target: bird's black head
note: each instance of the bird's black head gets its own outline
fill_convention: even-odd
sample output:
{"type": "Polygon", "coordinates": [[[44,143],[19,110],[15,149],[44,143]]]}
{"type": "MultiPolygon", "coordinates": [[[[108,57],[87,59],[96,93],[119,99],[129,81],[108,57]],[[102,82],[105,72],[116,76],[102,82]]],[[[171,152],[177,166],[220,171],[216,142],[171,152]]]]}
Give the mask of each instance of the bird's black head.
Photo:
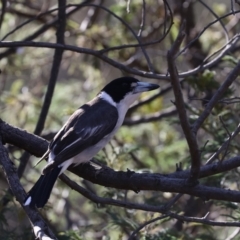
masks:
{"type": "Polygon", "coordinates": [[[159,86],[155,84],[153,84],[142,82],[132,77],[122,77],[114,80],[109,83],[103,88],[101,92],[104,92],[108,94],[112,98],[114,102],[118,103],[126,97],[126,96],[138,94],[142,92],[148,91],[159,88],[159,86]]]}

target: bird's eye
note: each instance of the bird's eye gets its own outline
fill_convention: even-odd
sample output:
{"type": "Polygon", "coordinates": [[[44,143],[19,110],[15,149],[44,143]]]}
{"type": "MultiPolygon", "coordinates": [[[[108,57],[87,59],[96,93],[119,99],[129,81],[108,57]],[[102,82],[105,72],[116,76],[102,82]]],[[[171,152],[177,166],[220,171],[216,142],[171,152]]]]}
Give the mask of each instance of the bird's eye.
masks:
{"type": "Polygon", "coordinates": [[[122,83],[122,85],[125,89],[126,88],[128,87],[128,83],[122,83]]]}

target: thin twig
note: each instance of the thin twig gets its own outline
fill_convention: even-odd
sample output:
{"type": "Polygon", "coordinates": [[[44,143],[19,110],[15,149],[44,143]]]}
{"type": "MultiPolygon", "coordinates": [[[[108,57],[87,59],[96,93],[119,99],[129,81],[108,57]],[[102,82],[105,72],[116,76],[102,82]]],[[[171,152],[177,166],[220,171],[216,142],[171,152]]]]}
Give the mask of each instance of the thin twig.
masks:
{"type": "Polygon", "coordinates": [[[127,13],[130,13],[130,0],[128,0],[127,3],[127,13]]]}
{"type": "Polygon", "coordinates": [[[185,216],[174,213],[170,212],[172,213],[168,213],[169,215],[169,217],[175,218],[183,222],[193,222],[200,223],[212,226],[225,226],[234,227],[238,227],[240,226],[240,222],[238,221],[233,222],[223,221],[220,222],[206,219],[209,213],[208,213],[203,217],[202,218],[194,217],[185,216]]]}
{"type": "MultiPolygon", "coordinates": [[[[168,15],[167,11],[169,8],[169,6],[166,0],[163,0],[164,6],[164,23],[163,34],[167,33],[166,32],[167,26],[166,28],[167,21],[167,17],[168,15]]],[[[170,14],[172,14],[171,12],[170,14]]]]}
{"type": "Polygon", "coordinates": [[[177,110],[175,106],[172,106],[155,113],[144,116],[134,116],[130,118],[126,118],[123,123],[123,125],[130,126],[136,125],[139,124],[147,123],[161,120],[161,119],[176,115],[177,114],[177,110]]]}
{"type": "MultiPolygon", "coordinates": [[[[53,62],[51,70],[50,77],[46,93],[41,111],[36,127],[34,131],[34,134],[39,135],[42,131],[44,127],[44,125],[48,112],[56,83],[61,63],[62,57],[64,50],[62,49],[55,49],[53,60],[53,62]]],[[[58,20],[58,26],[56,34],[57,40],[56,42],[59,44],[64,45],[64,39],[66,20],[66,15],[65,11],[66,1],[64,0],[59,0],[58,5],[59,3],[58,20]]]]}
{"type": "MultiPolygon", "coordinates": [[[[132,159],[136,164],[138,168],[147,168],[148,166],[149,165],[141,161],[140,160],[134,153],[135,152],[129,152],[128,154],[130,155],[132,159]]],[[[120,147],[124,147],[124,143],[122,142],[115,136],[114,139],[120,147]]]]}
{"type": "Polygon", "coordinates": [[[132,44],[116,46],[102,49],[101,52],[102,53],[104,53],[115,50],[121,50],[121,49],[134,47],[134,48],[143,46],[147,46],[156,44],[161,42],[169,33],[173,24],[173,13],[170,7],[170,6],[167,1],[163,1],[165,2],[165,5],[169,11],[170,17],[170,23],[168,29],[164,31],[164,32],[163,36],[156,40],[149,42],[138,44],[132,44]]]}
{"type": "MultiPolygon", "coordinates": [[[[141,100],[142,101],[137,102],[133,105],[132,106],[129,110],[129,112],[135,111],[138,108],[153,101],[157,98],[164,95],[166,93],[170,91],[171,91],[172,87],[171,84],[168,84],[164,86],[161,86],[161,88],[158,93],[157,93],[154,95],[141,100]]],[[[184,81],[182,80],[181,80],[180,83],[184,81]]]]}
{"type": "Polygon", "coordinates": [[[193,126],[193,130],[196,134],[197,132],[205,120],[209,115],[211,112],[213,108],[223,95],[224,93],[229,87],[236,79],[239,76],[240,72],[240,61],[238,61],[238,63],[228,76],[227,78],[219,88],[213,96],[202,113],[199,117],[195,122],[193,126]]]}
{"type": "MultiPolygon", "coordinates": [[[[81,48],[76,46],[70,45],[46,42],[23,41],[21,41],[7,42],[9,41],[5,42],[0,42],[0,48],[7,47],[11,47],[10,51],[15,48],[18,47],[34,47],[45,48],[60,49],[67,50],[80,53],[83,53],[95,56],[99,58],[113,66],[129,73],[148,78],[161,79],[169,79],[165,75],[161,75],[152,73],[149,73],[132,68],[126,66],[110,58],[98,51],[86,48],[81,48]]],[[[3,53],[1,55],[0,53],[0,58],[5,57],[6,53],[7,55],[9,53],[5,52],[3,57],[3,53]]]]}
{"type": "Polygon", "coordinates": [[[64,174],[62,174],[59,178],[71,188],[73,189],[85,197],[97,204],[105,205],[109,205],[122,207],[130,209],[136,209],[145,211],[156,212],[160,212],[160,213],[164,211],[164,208],[160,206],[154,206],[146,204],[140,204],[131,202],[123,201],[115,199],[107,198],[100,197],[94,193],[84,188],[79,185],[74,181],[73,181],[64,174]]]}
{"type": "MultiPolygon", "coordinates": [[[[240,102],[240,97],[234,97],[230,98],[227,98],[221,99],[217,102],[220,103],[228,105],[238,103],[240,102]]],[[[207,103],[211,100],[207,100],[203,97],[204,98],[189,98],[189,100],[197,100],[201,101],[205,100],[207,103]]]]}
{"type": "Polygon", "coordinates": [[[220,161],[223,161],[225,157],[227,154],[230,142],[232,139],[231,135],[221,116],[219,116],[219,118],[224,128],[227,133],[227,134],[229,137],[229,141],[227,141],[227,142],[224,153],[220,161]]]}
{"type": "Polygon", "coordinates": [[[231,11],[235,16],[234,4],[233,5],[233,0],[231,0],[231,11]]]}
{"type": "MultiPolygon", "coordinates": [[[[192,187],[188,188],[185,184],[185,180],[189,175],[190,171],[188,170],[172,173],[167,175],[163,175],[156,173],[132,173],[130,176],[128,172],[119,171],[115,171],[109,168],[99,173],[95,168],[88,164],[69,168],[69,170],[78,176],[97,184],[107,187],[112,187],[118,189],[122,189],[138,191],[143,190],[150,190],[168,192],[175,192],[187,194],[205,199],[214,199],[235,202],[240,202],[240,192],[220,188],[204,186],[205,185],[198,185],[192,189],[192,187]]],[[[21,148],[38,157],[42,156],[47,149],[48,145],[47,141],[37,136],[17,128],[15,128],[1,121],[0,122],[0,134],[2,137],[4,143],[9,143],[21,148]]],[[[226,160],[220,164],[214,163],[204,166],[202,166],[199,174],[199,178],[207,177],[216,174],[226,172],[230,170],[235,169],[240,166],[240,155],[226,160]]]]}
{"type": "MultiPolygon", "coordinates": [[[[126,67],[126,66],[115,61],[105,56],[101,56],[99,52],[94,50],[90,51],[92,49],[80,49],[78,48],[74,50],[72,46],[61,46],[44,43],[34,44],[31,45],[30,43],[25,41],[31,41],[49,28],[55,24],[57,20],[55,19],[42,27],[33,34],[29,36],[19,43],[9,42],[4,43],[0,46],[5,47],[11,47],[11,48],[0,54],[0,59],[10,54],[16,52],[14,47],[29,46],[47,47],[50,48],[63,48],[66,50],[74,51],[93,55],[99,58],[120,69],[129,73],[148,78],[161,79],[169,79],[169,77],[164,74],[155,74],[141,71],[131,68],[126,67]]],[[[235,44],[239,39],[235,37],[234,41],[230,40],[228,44],[224,50],[215,58],[210,62],[203,65],[197,67],[189,71],[185,72],[179,74],[179,78],[184,78],[195,74],[199,72],[209,68],[217,64],[225,54],[233,48],[235,44]]],[[[170,13],[171,19],[171,23],[166,33],[162,38],[152,42],[148,43],[140,44],[143,46],[154,44],[159,42],[166,37],[171,28],[173,21],[172,13],[170,8],[166,1],[165,3],[170,13]]],[[[69,4],[68,7],[75,6],[76,8],[68,13],[67,12],[67,16],[82,7],[82,4],[69,4]]],[[[139,44],[135,44],[133,45],[124,45],[117,47],[112,47],[118,49],[132,47],[139,47],[139,44]]],[[[229,13],[219,18],[222,19],[232,14],[229,13]]],[[[204,29],[204,31],[212,25],[216,21],[214,21],[204,29]]],[[[110,48],[108,49],[104,49],[101,53],[104,53],[104,51],[109,51],[114,49],[110,48]]],[[[195,39],[199,38],[200,34],[195,39]]],[[[240,10],[235,12],[240,12],[240,11],[240,10]]]]}
{"type": "Polygon", "coordinates": [[[226,40],[227,43],[229,40],[228,32],[224,24],[217,14],[213,11],[214,10],[210,8],[206,3],[201,0],[197,1],[200,2],[205,8],[209,10],[216,19],[217,20],[219,20],[219,22],[223,29],[226,40]]]}
{"type": "Polygon", "coordinates": [[[222,151],[228,147],[231,141],[232,140],[233,140],[235,136],[237,136],[240,131],[240,124],[239,124],[232,134],[229,137],[221,146],[206,162],[206,164],[209,164],[213,162],[219,155],[222,151]]]}
{"type": "MultiPolygon", "coordinates": [[[[99,8],[107,12],[122,23],[133,35],[136,40],[137,40],[145,58],[147,62],[148,66],[150,72],[154,73],[154,69],[149,57],[141,42],[140,38],[137,35],[127,22],[120,17],[118,16],[113,12],[107,8],[101,5],[92,4],[88,3],[90,4],[84,4],[84,6],[88,6],[95,7],[99,8]]],[[[103,52],[104,51],[100,52],[103,53],[103,52]]]]}
{"type": "Polygon", "coordinates": [[[233,47],[233,46],[238,40],[240,36],[239,34],[237,34],[232,38],[227,42],[227,43],[211,54],[204,59],[202,65],[203,65],[209,61],[209,59],[210,59],[214,56],[220,52],[220,55],[222,55],[221,51],[222,52],[223,50],[224,52],[226,47],[227,49],[231,43],[231,47],[233,47]]]}
{"type": "MultiPolygon", "coordinates": [[[[57,16],[56,18],[52,20],[45,24],[37,30],[30,35],[26,37],[21,41],[26,42],[31,41],[33,40],[43,33],[47,31],[48,29],[52,27],[57,23],[58,19],[57,16]]],[[[0,54],[0,59],[1,59],[8,56],[8,55],[12,54],[16,52],[16,48],[11,48],[1,53],[0,54]]],[[[82,7],[83,3],[82,4],[76,5],[75,4],[75,8],[69,11],[66,15],[67,16],[69,16],[74,13],[82,7]]],[[[72,5],[67,5],[70,7],[72,7],[72,5]]],[[[17,45],[16,47],[18,47],[17,45]]]]}
{"type": "Polygon", "coordinates": [[[1,0],[1,6],[2,4],[1,9],[0,24],[0,29],[1,31],[3,20],[4,22],[4,16],[6,12],[7,2],[7,0],[1,0]]]}
{"type": "Polygon", "coordinates": [[[36,16],[25,21],[21,24],[17,26],[12,30],[5,35],[1,40],[2,41],[3,41],[12,34],[16,32],[16,31],[20,29],[29,23],[31,23],[31,22],[40,18],[43,16],[51,13],[58,10],[58,8],[54,8],[54,9],[49,10],[36,16]]]}
{"type": "MultiPolygon", "coordinates": [[[[199,39],[202,34],[212,25],[221,20],[231,15],[232,15],[231,11],[230,13],[228,13],[211,22],[203,28],[203,30],[193,39],[182,49],[181,50],[176,56],[177,58],[180,55],[184,52],[198,39],[199,39]]],[[[240,11],[240,10],[239,10],[234,13],[239,13],[240,11]]]]}
{"type": "Polygon", "coordinates": [[[166,204],[164,206],[165,211],[168,212],[173,205],[184,195],[180,193],[179,193],[175,196],[166,204]]]}
{"type": "Polygon", "coordinates": [[[240,101],[240,97],[231,97],[233,98],[228,98],[219,100],[219,103],[228,104],[226,105],[230,104],[239,103],[240,101]]]}
{"type": "Polygon", "coordinates": [[[142,12],[141,19],[142,19],[141,21],[140,28],[137,35],[139,37],[141,37],[141,35],[145,25],[146,10],[146,4],[145,0],[142,0],[143,4],[142,2],[142,12]]]}
{"type": "Polygon", "coordinates": [[[235,237],[239,234],[240,230],[240,228],[236,228],[225,240],[231,240],[235,239],[235,237]]]}
{"type": "Polygon", "coordinates": [[[157,217],[145,222],[139,226],[139,227],[134,230],[128,239],[129,240],[133,240],[135,235],[142,229],[148,225],[152,223],[163,219],[169,217],[169,215],[167,214],[162,215],[164,216],[157,217]]]}

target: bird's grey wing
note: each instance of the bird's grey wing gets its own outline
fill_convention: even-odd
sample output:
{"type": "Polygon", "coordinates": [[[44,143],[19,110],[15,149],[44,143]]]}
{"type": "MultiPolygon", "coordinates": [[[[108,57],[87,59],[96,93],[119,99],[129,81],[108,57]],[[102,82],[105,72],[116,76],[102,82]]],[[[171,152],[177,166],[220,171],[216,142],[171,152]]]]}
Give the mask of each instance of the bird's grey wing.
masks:
{"type": "Polygon", "coordinates": [[[54,167],[59,165],[65,161],[73,157],[78,154],[84,150],[88,147],[94,145],[100,141],[103,137],[107,135],[115,128],[118,118],[118,112],[116,108],[111,105],[103,103],[100,101],[89,107],[85,105],[79,109],[72,115],[68,121],[54,139],[49,148],[53,155],[55,155],[53,162],[46,166],[44,173],[48,172],[50,170],[54,167]]]}

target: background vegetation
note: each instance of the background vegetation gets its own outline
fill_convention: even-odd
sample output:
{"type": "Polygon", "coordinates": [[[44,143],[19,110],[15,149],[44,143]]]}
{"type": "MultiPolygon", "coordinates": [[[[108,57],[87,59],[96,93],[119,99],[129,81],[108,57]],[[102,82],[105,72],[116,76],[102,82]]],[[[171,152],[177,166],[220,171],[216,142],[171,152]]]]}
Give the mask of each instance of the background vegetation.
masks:
{"type": "Polygon", "coordinates": [[[99,0],[93,1],[31,1],[27,0],[13,1],[1,0],[0,67],[0,110],[1,114],[0,131],[0,162],[3,167],[0,173],[0,239],[43,239],[43,235],[53,239],[186,239],[239,239],[240,213],[238,208],[240,200],[239,185],[240,167],[239,144],[239,76],[240,71],[239,52],[239,1],[183,1],[154,0],[116,1],[99,0]],[[100,171],[87,164],[68,171],[57,182],[47,206],[39,212],[21,205],[25,194],[38,178],[45,163],[34,166],[47,147],[46,140],[50,141],[74,110],[95,96],[108,81],[124,75],[131,75],[141,80],[157,83],[161,86],[160,90],[145,94],[130,110],[122,128],[108,146],[96,156],[95,162],[109,167],[100,171]]]}

